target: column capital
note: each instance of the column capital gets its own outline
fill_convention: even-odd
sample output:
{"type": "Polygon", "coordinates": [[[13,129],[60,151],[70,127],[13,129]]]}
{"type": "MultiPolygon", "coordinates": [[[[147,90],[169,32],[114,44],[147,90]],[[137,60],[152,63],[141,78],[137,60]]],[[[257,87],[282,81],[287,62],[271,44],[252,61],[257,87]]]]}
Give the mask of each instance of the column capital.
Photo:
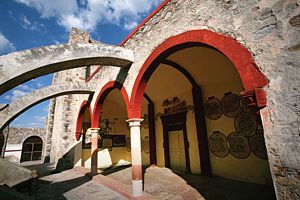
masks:
{"type": "Polygon", "coordinates": [[[98,137],[98,135],[100,128],[89,128],[87,131],[86,136],[91,137],[98,137]]]}
{"type": "Polygon", "coordinates": [[[99,132],[100,128],[88,128],[89,131],[94,132],[99,132]]]}
{"type": "Polygon", "coordinates": [[[125,121],[128,122],[130,127],[140,127],[141,123],[144,119],[138,118],[131,118],[125,121]]]}

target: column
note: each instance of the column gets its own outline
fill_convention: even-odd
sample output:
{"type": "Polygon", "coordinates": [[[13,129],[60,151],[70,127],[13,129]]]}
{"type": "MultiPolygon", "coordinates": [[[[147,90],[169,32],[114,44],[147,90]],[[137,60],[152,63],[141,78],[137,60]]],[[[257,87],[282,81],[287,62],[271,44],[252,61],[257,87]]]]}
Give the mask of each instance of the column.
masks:
{"type": "Polygon", "coordinates": [[[131,152],[132,172],[132,186],[133,196],[141,196],[142,194],[143,189],[142,176],[142,168],[141,147],[141,140],[140,125],[143,120],[144,119],[135,118],[131,119],[128,119],[127,122],[129,122],[130,129],[131,145],[131,152]]]}
{"type": "Polygon", "coordinates": [[[91,173],[93,174],[97,174],[98,170],[98,139],[99,133],[98,135],[99,129],[100,128],[89,128],[88,131],[91,135],[91,173]]]}

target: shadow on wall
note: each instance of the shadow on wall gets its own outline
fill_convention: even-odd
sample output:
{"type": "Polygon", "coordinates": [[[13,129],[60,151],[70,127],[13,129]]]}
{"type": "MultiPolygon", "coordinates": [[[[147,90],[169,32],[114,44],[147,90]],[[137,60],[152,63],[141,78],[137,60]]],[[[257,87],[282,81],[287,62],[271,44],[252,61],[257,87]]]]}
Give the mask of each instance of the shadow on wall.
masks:
{"type": "Polygon", "coordinates": [[[2,149],[4,145],[4,134],[2,133],[0,133],[0,153],[1,157],[3,153],[2,149]]]}
{"type": "Polygon", "coordinates": [[[76,150],[81,143],[76,143],[73,147],[60,158],[58,160],[56,166],[56,170],[57,172],[61,172],[65,170],[72,169],[74,165],[74,160],[76,152],[76,150]]]}

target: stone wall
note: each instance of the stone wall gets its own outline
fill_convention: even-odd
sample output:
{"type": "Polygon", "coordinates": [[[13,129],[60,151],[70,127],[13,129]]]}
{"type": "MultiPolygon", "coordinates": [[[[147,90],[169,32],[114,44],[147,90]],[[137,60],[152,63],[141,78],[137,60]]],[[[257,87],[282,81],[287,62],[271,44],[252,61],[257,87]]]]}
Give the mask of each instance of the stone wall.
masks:
{"type": "MultiPolygon", "coordinates": [[[[51,137],[51,144],[48,144],[46,151],[49,157],[50,155],[50,162],[57,162],[59,158],[63,157],[71,149],[76,145],[75,134],[76,124],[79,108],[83,100],[87,100],[90,95],[83,95],[78,94],[74,95],[65,95],[51,100],[48,116],[47,134],[48,141],[51,137]]],[[[55,73],[52,84],[64,83],[73,82],[85,82],[85,65],[84,67],[75,69],[62,71],[55,73]]],[[[69,43],[90,43],[92,42],[88,33],[79,31],[78,29],[72,29],[70,36],[69,43]]]]}
{"type": "MultiPolygon", "coordinates": [[[[28,137],[35,136],[39,136],[43,141],[45,145],[46,137],[46,129],[44,128],[23,128],[9,127],[8,137],[7,142],[7,144],[23,144],[23,143],[28,137]]],[[[6,139],[8,129],[6,129],[5,128],[4,135],[6,139]]]]}
{"type": "Polygon", "coordinates": [[[300,199],[299,179],[300,159],[300,139],[299,135],[300,107],[300,97],[299,93],[300,83],[299,59],[300,55],[300,27],[299,23],[300,13],[299,0],[293,1],[283,0],[279,1],[263,0],[236,1],[228,0],[205,1],[193,0],[188,1],[182,0],[172,0],[164,7],[133,35],[123,46],[132,49],[135,53],[135,62],[131,68],[124,84],[130,96],[135,78],[146,59],[157,46],[168,38],[190,30],[201,29],[207,29],[234,38],[243,45],[251,52],[258,67],[269,80],[269,85],[263,89],[267,92],[268,106],[261,111],[264,127],[266,145],[268,150],[269,161],[272,174],[278,199],[300,199]],[[286,173],[278,173],[278,170],[284,172],[286,173]]]}
{"type": "MultiPolygon", "coordinates": [[[[168,38],[190,30],[205,29],[234,38],[252,53],[254,60],[258,67],[269,80],[269,85],[263,89],[267,92],[268,105],[261,112],[270,167],[278,199],[300,199],[299,179],[300,161],[300,139],[299,135],[300,107],[300,97],[299,93],[300,83],[300,58],[300,30],[299,19],[300,13],[299,0],[292,1],[284,0],[250,0],[246,1],[224,0],[217,0],[213,1],[207,0],[171,0],[143,26],[125,43],[124,47],[131,49],[135,52],[135,61],[128,71],[124,72],[125,77],[124,85],[130,98],[134,82],[141,67],[147,58],[156,47],[168,38]]],[[[74,144],[74,134],[76,123],[76,117],[81,101],[86,98],[80,95],[73,95],[64,97],[56,98],[56,102],[54,118],[52,147],[51,151],[54,155],[59,156],[74,144]]],[[[109,81],[115,80],[120,71],[118,68],[106,67],[99,70],[99,75],[95,77],[99,83],[91,105],[95,104],[95,99],[102,86],[109,81]]],[[[58,81],[82,81],[84,74],[84,69],[76,69],[65,72],[59,72],[58,81]]],[[[77,40],[88,42],[85,34],[77,40]]]]}

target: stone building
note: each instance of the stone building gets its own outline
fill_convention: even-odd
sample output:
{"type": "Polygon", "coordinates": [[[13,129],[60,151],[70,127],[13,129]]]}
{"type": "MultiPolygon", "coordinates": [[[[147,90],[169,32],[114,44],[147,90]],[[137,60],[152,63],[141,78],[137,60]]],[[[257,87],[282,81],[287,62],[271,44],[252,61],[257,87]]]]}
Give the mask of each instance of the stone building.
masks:
{"type": "Polygon", "coordinates": [[[17,163],[22,163],[26,162],[28,164],[34,164],[30,161],[35,161],[35,163],[42,163],[44,160],[44,154],[46,138],[46,132],[45,128],[22,128],[10,127],[4,130],[4,136],[5,140],[4,143],[4,148],[5,152],[1,152],[2,156],[6,159],[12,162],[17,163]]]}
{"type": "MultiPolygon", "coordinates": [[[[134,52],[134,63],[120,68],[103,65],[80,65],[84,67],[54,73],[53,84],[64,84],[83,83],[92,84],[94,94],[73,94],[57,97],[50,102],[44,154],[47,162],[56,162],[63,157],[74,165],[88,167],[95,173],[98,168],[127,163],[132,163],[132,182],[134,195],[139,196],[142,191],[142,166],[155,165],[189,173],[202,174],[208,176],[214,175],[241,181],[274,186],[277,199],[300,199],[300,151],[299,118],[300,54],[300,12],[299,1],[278,0],[274,1],[233,1],[165,0],[119,45],[134,52]]],[[[102,44],[92,39],[87,33],[73,29],[70,35],[69,44],[102,44]]]]}

